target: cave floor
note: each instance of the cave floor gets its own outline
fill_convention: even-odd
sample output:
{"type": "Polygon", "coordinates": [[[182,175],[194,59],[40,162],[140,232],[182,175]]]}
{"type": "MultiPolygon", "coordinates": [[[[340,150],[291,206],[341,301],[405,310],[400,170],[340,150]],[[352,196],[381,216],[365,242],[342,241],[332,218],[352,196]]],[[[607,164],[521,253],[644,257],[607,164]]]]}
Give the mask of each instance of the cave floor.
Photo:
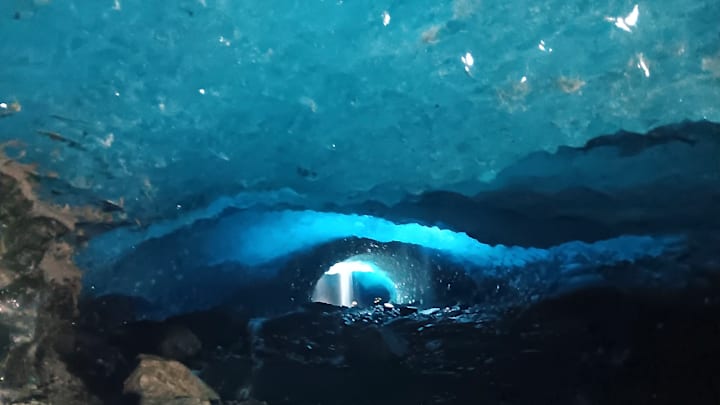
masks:
{"type": "Polygon", "coordinates": [[[712,287],[684,293],[628,291],[607,288],[582,290],[521,309],[495,310],[478,306],[419,311],[410,307],[377,307],[365,310],[342,309],[321,304],[309,304],[285,315],[259,320],[238,312],[219,309],[180,316],[161,322],[141,322],[128,324],[103,333],[102,320],[87,323],[78,328],[79,344],[66,361],[96,395],[110,403],[127,403],[132,398],[122,394],[122,382],[132,370],[137,354],[146,353],[180,358],[228,403],[251,397],[273,404],[587,404],[720,404],[720,295],[712,287]],[[187,348],[196,337],[202,345],[186,352],[168,352],[168,347],[187,348]]]}

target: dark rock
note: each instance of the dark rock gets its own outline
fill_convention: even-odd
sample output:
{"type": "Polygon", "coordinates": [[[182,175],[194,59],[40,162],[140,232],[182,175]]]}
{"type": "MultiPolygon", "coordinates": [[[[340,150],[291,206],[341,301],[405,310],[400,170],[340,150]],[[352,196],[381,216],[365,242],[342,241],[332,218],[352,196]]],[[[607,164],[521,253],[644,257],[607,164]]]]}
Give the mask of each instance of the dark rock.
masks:
{"type": "Polygon", "coordinates": [[[166,322],[172,325],[180,325],[190,330],[199,340],[204,348],[211,350],[218,347],[246,347],[248,343],[248,333],[247,329],[250,318],[246,311],[233,308],[220,308],[222,307],[203,311],[199,311],[185,314],[170,318],[166,322]]]}
{"type": "Polygon", "coordinates": [[[206,358],[206,363],[202,370],[200,377],[218,393],[224,401],[226,400],[230,401],[247,399],[250,393],[252,370],[254,365],[249,350],[247,352],[243,350],[239,351],[230,349],[216,352],[213,355],[206,358]]]}
{"type": "Polygon", "coordinates": [[[315,405],[390,403],[411,405],[431,400],[437,404],[473,403],[479,397],[489,404],[579,403],[577,397],[595,403],[635,403],[652,391],[662,404],[679,403],[690,394],[695,403],[714,404],[717,386],[710,383],[720,370],[716,360],[720,354],[718,279],[713,286],[693,291],[661,291],[608,288],[586,289],[536,303],[526,308],[510,308],[492,313],[485,306],[444,308],[407,315],[397,313],[377,324],[370,321],[373,315],[360,316],[358,310],[346,309],[341,319],[327,313],[304,311],[264,321],[257,331],[253,353],[252,396],[274,404],[315,405]],[[688,368],[697,371],[687,376],[688,368]]]}
{"type": "Polygon", "coordinates": [[[103,332],[111,330],[133,322],[137,320],[139,314],[141,314],[152,309],[151,304],[142,298],[126,296],[117,294],[111,294],[98,297],[81,296],[78,306],[80,316],[78,322],[81,327],[90,328],[103,332]]]}
{"type": "Polygon", "coordinates": [[[163,357],[182,361],[197,355],[202,347],[202,342],[186,327],[177,325],[168,328],[159,346],[159,352],[163,357]]]}

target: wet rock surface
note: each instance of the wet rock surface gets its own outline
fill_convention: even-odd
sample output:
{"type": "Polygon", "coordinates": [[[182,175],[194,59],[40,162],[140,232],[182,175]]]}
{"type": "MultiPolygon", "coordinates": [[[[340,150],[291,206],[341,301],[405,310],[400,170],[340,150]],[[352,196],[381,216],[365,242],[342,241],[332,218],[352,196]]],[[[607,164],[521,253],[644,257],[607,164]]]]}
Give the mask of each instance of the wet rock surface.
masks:
{"type": "Polygon", "coordinates": [[[0,175],[0,281],[2,285],[0,292],[0,403],[35,403],[92,404],[98,400],[89,393],[80,379],[68,371],[61,355],[73,342],[72,322],[76,313],[76,302],[80,287],[80,273],[71,262],[72,249],[66,238],[73,238],[70,229],[72,224],[64,213],[30,198],[30,186],[22,176],[22,168],[0,160],[3,171],[0,175]]]}

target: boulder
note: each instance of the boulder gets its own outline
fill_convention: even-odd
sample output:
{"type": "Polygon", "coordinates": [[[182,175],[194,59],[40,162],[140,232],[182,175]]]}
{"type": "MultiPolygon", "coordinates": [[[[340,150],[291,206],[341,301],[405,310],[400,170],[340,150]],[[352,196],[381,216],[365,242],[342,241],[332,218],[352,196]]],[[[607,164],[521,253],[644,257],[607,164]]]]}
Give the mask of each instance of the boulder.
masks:
{"type": "Polygon", "coordinates": [[[219,396],[209,387],[182,364],[173,360],[168,360],[155,356],[141,355],[139,364],[125,382],[124,387],[125,393],[139,395],[141,405],[169,404],[178,405],[208,405],[219,400],[219,396]]]}

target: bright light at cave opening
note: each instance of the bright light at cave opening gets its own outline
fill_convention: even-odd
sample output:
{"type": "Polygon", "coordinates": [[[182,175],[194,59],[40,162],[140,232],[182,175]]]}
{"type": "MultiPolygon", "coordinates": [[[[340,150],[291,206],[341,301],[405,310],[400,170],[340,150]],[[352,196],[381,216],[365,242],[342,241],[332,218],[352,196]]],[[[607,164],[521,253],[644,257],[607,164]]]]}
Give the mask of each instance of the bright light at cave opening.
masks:
{"type": "Polygon", "coordinates": [[[348,307],[357,305],[357,301],[353,300],[353,273],[358,272],[374,272],[373,267],[368,263],[360,261],[345,261],[334,265],[324,274],[329,275],[339,275],[339,297],[340,305],[348,307]]]}
{"type": "Polygon", "coordinates": [[[396,295],[396,287],[388,275],[374,264],[363,260],[356,260],[352,258],[332,265],[321,277],[317,282],[311,301],[319,302],[346,307],[365,306],[383,303],[388,303],[394,300],[396,295]]]}

